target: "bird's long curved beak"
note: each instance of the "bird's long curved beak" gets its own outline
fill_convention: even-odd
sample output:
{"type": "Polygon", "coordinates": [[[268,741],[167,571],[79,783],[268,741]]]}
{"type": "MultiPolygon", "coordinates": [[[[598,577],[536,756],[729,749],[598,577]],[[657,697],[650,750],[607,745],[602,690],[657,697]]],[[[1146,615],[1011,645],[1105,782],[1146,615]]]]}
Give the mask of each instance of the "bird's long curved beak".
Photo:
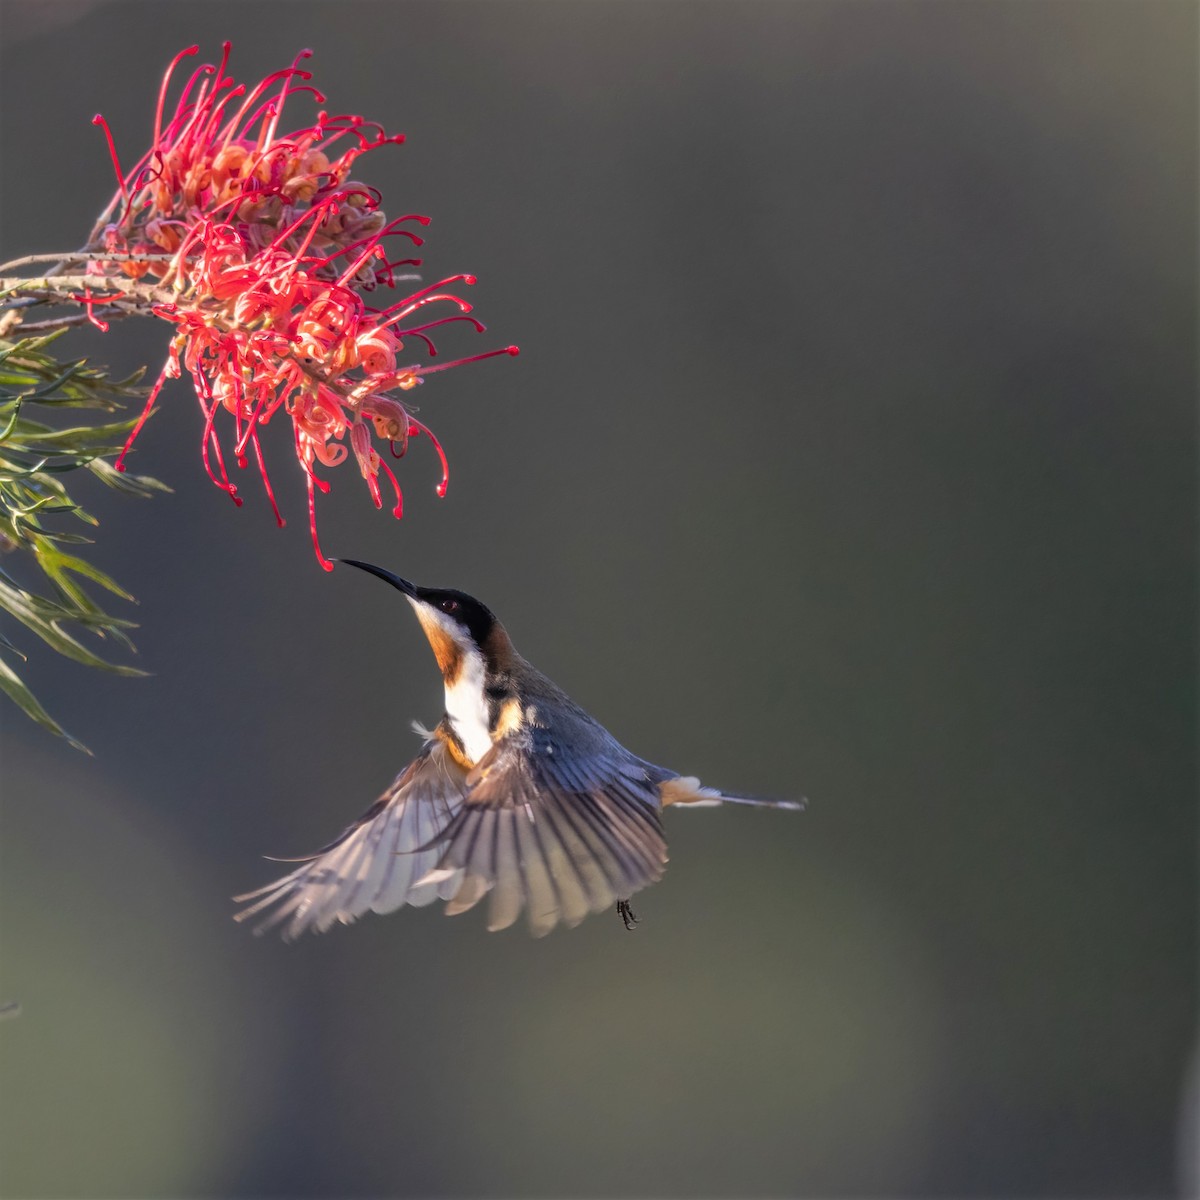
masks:
{"type": "Polygon", "coordinates": [[[416,599],[417,589],[412,583],[392,573],[372,564],[356,560],[344,559],[335,559],[334,562],[339,562],[356,567],[376,576],[389,583],[411,599],[416,599]]]}

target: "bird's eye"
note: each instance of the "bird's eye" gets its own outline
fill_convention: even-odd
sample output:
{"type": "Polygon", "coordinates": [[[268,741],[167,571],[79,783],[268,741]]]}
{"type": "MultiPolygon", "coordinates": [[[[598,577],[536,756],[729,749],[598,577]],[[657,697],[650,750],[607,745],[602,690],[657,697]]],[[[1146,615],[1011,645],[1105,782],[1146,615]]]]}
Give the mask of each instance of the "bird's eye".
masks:
{"type": "Polygon", "coordinates": [[[458,600],[447,598],[442,601],[440,606],[443,612],[448,614],[452,614],[458,611],[460,607],[458,600]]]}

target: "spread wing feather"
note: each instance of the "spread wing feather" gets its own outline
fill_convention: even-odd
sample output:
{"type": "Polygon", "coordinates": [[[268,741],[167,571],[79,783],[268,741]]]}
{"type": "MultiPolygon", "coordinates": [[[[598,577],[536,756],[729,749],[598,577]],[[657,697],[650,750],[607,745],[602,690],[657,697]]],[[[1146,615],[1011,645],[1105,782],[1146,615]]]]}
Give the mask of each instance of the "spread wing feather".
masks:
{"type": "Polygon", "coordinates": [[[433,880],[459,880],[445,911],[452,914],[468,910],[490,893],[488,927],[492,931],[512,925],[525,908],[531,933],[541,937],[561,922],[569,927],[660,879],[668,858],[660,821],[657,787],[641,763],[611,740],[591,747],[589,753],[561,754],[550,731],[525,729],[500,740],[467,777],[468,795],[439,838],[445,849],[433,880]]]}
{"type": "Polygon", "coordinates": [[[462,804],[466,788],[466,773],[451,759],[440,742],[430,742],[371,808],[329,845],[288,874],[258,890],[234,898],[247,906],[235,915],[240,922],[262,914],[256,933],[281,925],[288,941],[307,930],[325,931],[336,922],[348,923],[367,912],[388,913],[406,904],[420,906],[455,896],[461,882],[456,874],[426,882],[425,877],[437,866],[441,851],[436,844],[462,804]]]}

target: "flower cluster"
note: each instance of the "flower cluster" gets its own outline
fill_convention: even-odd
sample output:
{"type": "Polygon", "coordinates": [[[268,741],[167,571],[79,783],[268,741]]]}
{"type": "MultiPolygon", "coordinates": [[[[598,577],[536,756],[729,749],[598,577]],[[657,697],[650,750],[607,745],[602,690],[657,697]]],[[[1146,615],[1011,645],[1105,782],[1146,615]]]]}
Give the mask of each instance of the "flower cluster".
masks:
{"type": "MultiPolygon", "coordinates": [[[[395,271],[421,265],[417,258],[390,259],[388,248],[399,238],[422,245],[410,224],[428,225],[428,217],[411,214],[388,220],[376,190],[350,178],[355,161],[370,149],[404,140],[359,116],[318,113],[313,125],[281,135],[280,120],[287,97],[304,92],[325,103],[299,65],[309,52],[249,90],[226,75],[229,43],[219,66],[201,65],[191,74],[169,118],[164,113],[173,71],[197,46],[178,55],[162,81],[151,148],[128,172],[123,171],[102,117],[120,188],[95,228],[88,250],[115,255],[90,264],[100,292],[120,275],[153,286],[155,315],[175,325],[170,353],[124,450],[139,433],[166,379],[190,373],[204,418],[202,456],[212,481],[242,503],[227,471],[216,422],[232,418],[234,460],[244,468],[252,451],[277,518],[282,525],[263,457],[258,431],[282,408],[291,420],[297,457],[306,477],[314,549],[324,568],[333,568],[320,552],[315,523],[315,493],[329,491],[316,466],[333,467],[353,454],[377,507],[383,506],[378,475],[383,472],[395,495],[394,516],[402,514],[402,492],[376,443],[387,443],[393,456],[402,457],[410,439],[424,433],[438,450],[443,472],[438,494],[446,493],[446,462],[439,443],[398,394],[408,393],[431,373],[518,349],[511,346],[436,365],[400,362],[407,341],[418,343],[430,359],[438,355],[431,330],[462,321],[483,332],[467,301],[445,288],[476,281],[460,274],[413,291],[385,307],[369,305],[364,294],[416,278],[395,271]],[[450,315],[426,317],[429,305],[450,306],[450,315]]],[[[114,286],[112,295],[84,293],[88,310],[127,294],[114,286]]]]}

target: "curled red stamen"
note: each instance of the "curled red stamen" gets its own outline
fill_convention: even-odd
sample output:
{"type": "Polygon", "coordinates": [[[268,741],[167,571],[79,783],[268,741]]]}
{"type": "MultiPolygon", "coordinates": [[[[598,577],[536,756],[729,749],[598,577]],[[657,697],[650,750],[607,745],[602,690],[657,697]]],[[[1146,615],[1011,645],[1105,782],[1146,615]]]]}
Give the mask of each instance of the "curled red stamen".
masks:
{"type": "Polygon", "coordinates": [[[152,146],[158,146],[162,131],[162,120],[168,87],[171,79],[176,68],[183,59],[196,54],[199,50],[198,44],[181,51],[173,58],[165,73],[161,84],[156,112],[152,146]]]}
{"type": "Polygon", "coordinates": [[[285,527],[286,521],[282,516],[277,503],[267,470],[258,437],[256,433],[252,433],[251,438],[262,480],[279,528],[285,527]]]}
{"type": "Polygon", "coordinates": [[[324,557],[321,550],[317,532],[315,505],[314,478],[311,474],[306,476],[310,530],[314,549],[318,561],[324,570],[333,571],[333,563],[324,557]]]}
{"type": "Polygon", "coordinates": [[[418,334],[422,332],[439,326],[456,322],[467,322],[473,325],[477,332],[486,332],[486,326],[476,318],[465,315],[453,315],[434,320],[424,325],[410,329],[395,329],[394,331],[397,336],[402,338],[411,334],[418,334]]]}
{"type": "Polygon", "coordinates": [[[520,352],[518,346],[513,345],[503,348],[489,351],[430,367],[414,368],[422,377],[469,363],[501,355],[517,356],[520,352]]]}
{"type": "Polygon", "coordinates": [[[130,193],[125,175],[121,167],[112,132],[106,120],[102,114],[97,113],[93,118],[92,123],[101,127],[104,133],[115,173],[123,199],[127,209],[130,201],[130,193]]]}
{"type": "Polygon", "coordinates": [[[202,462],[210,478],[215,485],[228,493],[238,507],[242,505],[237,489],[229,479],[219,441],[214,428],[214,421],[217,411],[220,406],[208,388],[201,375],[195,375],[197,397],[205,416],[205,422],[201,445],[202,462]],[[213,470],[209,458],[209,448],[210,444],[215,455],[220,473],[220,479],[213,470]]]}
{"type": "MultiPolygon", "coordinates": [[[[477,282],[476,277],[468,274],[457,274],[443,279],[406,297],[387,308],[381,311],[385,314],[390,314],[427,296],[438,289],[460,280],[471,287],[477,282]]],[[[461,304],[465,303],[455,297],[448,295],[442,298],[454,300],[461,304]]],[[[465,311],[471,307],[467,305],[465,311]]]]}
{"type": "Polygon", "coordinates": [[[409,436],[415,436],[420,433],[424,433],[432,443],[441,463],[442,469],[442,477],[436,489],[437,495],[442,498],[446,495],[448,486],[448,461],[441,443],[431,431],[423,424],[410,416],[409,436]]]}
{"type": "Polygon", "coordinates": [[[97,304],[112,303],[120,300],[126,297],[119,293],[115,295],[97,297],[92,295],[89,289],[85,288],[82,295],[71,294],[70,298],[76,302],[84,305],[88,321],[102,332],[107,332],[109,328],[108,324],[100,319],[95,315],[94,308],[97,304]]]}
{"type": "Polygon", "coordinates": [[[383,460],[379,460],[379,468],[386,473],[393,488],[396,498],[396,503],[392,511],[392,515],[397,519],[402,519],[403,515],[403,496],[402,491],[394,474],[389,466],[383,460]]]}
{"type": "Polygon", "coordinates": [[[126,440],[123,447],[114,463],[115,469],[120,472],[126,472],[125,459],[130,449],[153,410],[154,404],[167,378],[165,365],[152,387],[142,411],[126,440]]]}

